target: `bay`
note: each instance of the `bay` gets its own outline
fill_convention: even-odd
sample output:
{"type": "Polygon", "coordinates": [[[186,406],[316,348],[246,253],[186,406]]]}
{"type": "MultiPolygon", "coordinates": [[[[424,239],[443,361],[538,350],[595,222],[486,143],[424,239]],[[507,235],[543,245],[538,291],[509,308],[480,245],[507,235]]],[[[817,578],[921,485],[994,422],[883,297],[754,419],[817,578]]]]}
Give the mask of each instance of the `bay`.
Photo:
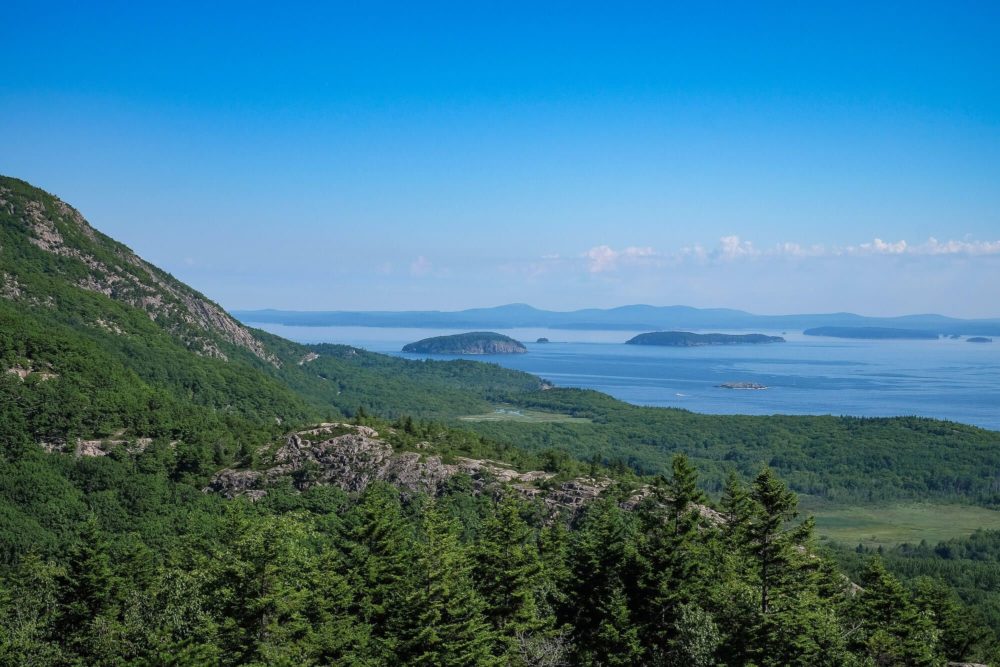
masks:
{"type": "MultiPolygon", "coordinates": [[[[528,329],[495,330],[526,343],[528,354],[465,357],[535,374],[558,386],[594,389],[635,404],[681,408],[709,414],[826,414],[876,417],[908,415],[941,418],[1000,431],[1000,344],[978,344],[952,339],[924,341],[850,340],[805,336],[797,332],[764,331],[727,333],[760,333],[785,336],[787,343],[684,348],[625,345],[624,341],[641,332],[528,329]],[[768,390],[733,390],[718,386],[730,382],[752,382],[767,386],[768,390]],[[549,343],[533,342],[540,337],[549,338],[549,343]]],[[[404,344],[432,336],[463,332],[456,330],[354,327],[301,327],[257,323],[260,328],[303,343],[339,343],[406,358],[421,359],[431,356],[399,352],[404,344]]]]}

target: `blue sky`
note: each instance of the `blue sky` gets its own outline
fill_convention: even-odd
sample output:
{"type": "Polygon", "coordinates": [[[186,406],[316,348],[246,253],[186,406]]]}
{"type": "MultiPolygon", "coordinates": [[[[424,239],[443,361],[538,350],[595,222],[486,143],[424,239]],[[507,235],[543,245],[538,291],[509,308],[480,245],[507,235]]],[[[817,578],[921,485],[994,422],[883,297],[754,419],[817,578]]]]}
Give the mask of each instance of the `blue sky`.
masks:
{"type": "Polygon", "coordinates": [[[1000,10],[996,3],[589,3],[163,3],[40,3],[4,7],[0,78],[0,173],[22,177],[72,202],[98,227],[230,308],[361,309],[446,309],[520,302],[557,309],[642,303],[737,307],[763,313],[848,310],[870,314],[937,312],[962,316],[1000,316],[1000,10]]]}

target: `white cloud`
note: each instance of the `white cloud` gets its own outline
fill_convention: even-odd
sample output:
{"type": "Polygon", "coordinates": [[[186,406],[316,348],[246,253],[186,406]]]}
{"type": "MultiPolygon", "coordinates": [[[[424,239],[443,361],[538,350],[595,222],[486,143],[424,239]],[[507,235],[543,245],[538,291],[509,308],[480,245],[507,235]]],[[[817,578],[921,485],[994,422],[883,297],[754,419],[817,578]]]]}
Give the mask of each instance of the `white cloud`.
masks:
{"type": "Polygon", "coordinates": [[[412,275],[419,277],[429,274],[432,269],[432,264],[426,257],[421,255],[416,258],[410,265],[410,271],[412,275]]]}
{"type": "Polygon", "coordinates": [[[932,237],[925,243],[917,247],[916,251],[922,254],[940,255],[945,254],[990,255],[1000,255],[1000,240],[994,241],[959,241],[951,240],[942,243],[932,237]]]}
{"type": "Polygon", "coordinates": [[[761,248],[737,235],[729,235],[720,238],[715,247],[707,247],[701,244],[686,246],[672,252],[661,252],[647,246],[631,246],[618,250],[606,244],[596,245],[577,257],[548,254],[542,256],[540,262],[532,265],[531,273],[535,274],[579,265],[581,258],[588,273],[605,274],[627,269],[659,269],[691,262],[702,264],[727,263],[786,259],[803,261],[814,258],[867,257],[944,256],[975,256],[1000,255],[1000,241],[956,240],[940,241],[932,237],[925,242],[914,244],[902,239],[897,241],[886,241],[880,238],[854,245],[839,246],[818,244],[805,245],[791,241],[781,242],[769,247],[761,248]]]}
{"type": "Polygon", "coordinates": [[[751,241],[744,241],[738,236],[732,235],[720,238],[719,247],[715,254],[720,258],[726,260],[731,260],[746,257],[758,256],[760,253],[754,247],[751,241]]]}
{"type": "Polygon", "coordinates": [[[613,249],[607,245],[601,245],[590,248],[583,256],[587,259],[588,271],[592,273],[601,273],[616,270],[620,264],[633,264],[654,258],[657,254],[652,247],[637,247],[631,246],[619,251],[613,249]]]}
{"type": "Polygon", "coordinates": [[[847,246],[845,250],[847,254],[862,255],[967,255],[971,256],[1000,255],[1000,240],[994,241],[966,241],[950,240],[942,242],[931,236],[926,242],[918,244],[911,244],[904,240],[900,240],[896,242],[886,242],[878,238],[869,243],[863,243],[857,246],[847,246]]]}

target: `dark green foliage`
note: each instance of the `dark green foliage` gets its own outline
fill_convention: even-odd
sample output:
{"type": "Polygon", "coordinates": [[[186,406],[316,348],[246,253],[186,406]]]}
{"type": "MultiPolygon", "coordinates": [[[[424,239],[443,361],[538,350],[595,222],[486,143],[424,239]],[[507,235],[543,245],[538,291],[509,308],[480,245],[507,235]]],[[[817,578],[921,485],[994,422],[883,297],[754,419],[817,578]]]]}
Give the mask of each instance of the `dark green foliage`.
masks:
{"type": "Polygon", "coordinates": [[[669,471],[673,454],[683,453],[699,468],[705,489],[714,494],[721,493],[727,474],[734,469],[748,479],[764,466],[772,468],[795,492],[853,504],[899,499],[954,500],[990,506],[1000,505],[1000,488],[993,472],[1000,467],[1000,433],[954,423],[914,417],[870,418],[820,416],[724,416],[695,414],[683,410],[632,406],[597,392],[572,389],[553,389],[515,397],[512,401],[520,407],[552,411],[590,419],[593,423],[552,423],[530,424],[500,421],[463,423],[463,427],[534,451],[563,448],[585,462],[597,456],[607,464],[619,459],[635,470],[648,474],[669,471]]]}
{"type": "Polygon", "coordinates": [[[876,664],[902,667],[941,664],[943,656],[939,655],[941,648],[938,640],[939,630],[934,626],[933,618],[915,605],[911,596],[897,579],[887,572],[878,558],[871,560],[861,579],[862,590],[852,602],[861,625],[859,631],[852,635],[851,643],[869,654],[876,664]]]}
{"type": "MultiPolygon", "coordinates": [[[[966,538],[949,540],[935,545],[924,543],[917,545],[904,544],[894,549],[880,551],[879,558],[887,570],[903,581],[913,592],[915,604],[926,615],[932,615],[941,633],[940,640],[947,655],[982,653],[995,661],[1000,658],[1000,644],[996,643],[995,633],[1000,631],[1000,531],[979,530],[966,538]]],[[[867,561],[873,554],[872,549],[837,547],[833,552],[842,567],[852,576],[860,578],[865,571],[867,561]]]]}
{"type": "MultiPolygon", "coordinates": [[[[700,499],[694,468],[678,457],[672,479],[655,481],[652,492],[636,509],[622,509],[630,487],[612,487],[575,517],[555,518],[508,490],[495,502],[458,482],[436,500],[417,496],[404,501],[393,487],[377,484],[356,496],[317,486],[303,493],[277,488],[255,504],[219,501],[172,474],[175,458],[150,451],[88,460],[44,453],[31,465],[9,466],[4,473],[8,490],[30,478],[74,509],[71,521],[40,512],[39,527],[49,538],[35,551],[19,546],[5,526],[0,536],[12,556],[0,570],[0,664],[355,665],[401,664],[626,665],[861,665],[872,658],[903,664],[937,664],[942,658],[981,658],[995,638],[968,619],[968,610],[938,584],[920,580],[911,592],[882,570],[872,569],[863,579],[864,592],[852,596],[846,578],[810,545],[809,524],[793,524],[794,498],[769,470],[762,471],[740,505],[747,518],[737,532],[709,521],[692,499],[700,499]]],[[[37,496],[4,494],[2,503],[9,515],[31,515],[37,496]]]]}
{"type": "Polygon", "coordinates": [[[397,657],[404,664],[460,667],[499,664],[495,654],[495,637],[486,619],[484,601],[474,587],[471,574],[472,564],[465,546],[460,544],[458,527],[431,501],[422,512],[420,537],[417,542],[412,570],[407,582],[407,595],[403,603],[403,624],[400,630],[401,637],[397,657]]]}

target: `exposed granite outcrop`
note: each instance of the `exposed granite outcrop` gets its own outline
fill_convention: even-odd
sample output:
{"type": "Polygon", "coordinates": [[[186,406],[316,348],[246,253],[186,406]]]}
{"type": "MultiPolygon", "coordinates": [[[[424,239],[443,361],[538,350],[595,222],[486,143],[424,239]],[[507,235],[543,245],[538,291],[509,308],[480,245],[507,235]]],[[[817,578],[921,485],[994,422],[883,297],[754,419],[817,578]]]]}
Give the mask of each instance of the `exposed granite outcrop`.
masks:
{"type": "MultiPolygon", "coordinates": [[[[241,496],[255,500],[266,495],[268,486],[283,478],[290,478],[297,489],[304,490],[315,485],[332,485],[349,492],[360,492],[376,481],[389,482],[406,494],[423,493],[436,494],[447,480],[456,475],[464,474],[471,478],[474,492],[482,493],[506,485],[526,497],[537,499],[553,511],[577,511],[612,487],[614,481],[606,477],[582,477],[555,484],[551,483],[554,474],[542,471],[520,472],[503,463],[486,459],[456,458],[453,463],[445,463],[439,456],[413,452],[397,452],[371,428],[337,423],[329,423],[290,435],[274,453],[270,465],[259,470],[226,469],[216,474],[204,491],[219,493],[230,499],[241,496]]],[[[633,509],[653,494],[650,487],[642,486],[620,503],[623,508],[633,509]]],[[[712,522],[721,522],[723,517],[710,508],[699,505],[700,513],[712,522]]]]}

